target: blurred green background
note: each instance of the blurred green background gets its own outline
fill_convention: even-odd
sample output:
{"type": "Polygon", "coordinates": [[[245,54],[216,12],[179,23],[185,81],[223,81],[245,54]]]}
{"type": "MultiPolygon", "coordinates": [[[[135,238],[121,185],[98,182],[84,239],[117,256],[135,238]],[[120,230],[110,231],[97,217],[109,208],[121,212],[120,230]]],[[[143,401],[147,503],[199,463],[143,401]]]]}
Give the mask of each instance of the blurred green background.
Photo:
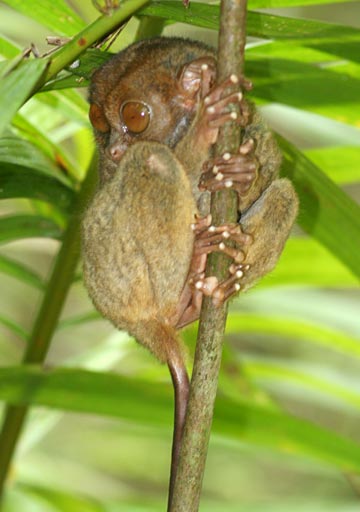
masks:
{"type": "MultiPolygon", "coordinates": [[[[360,470],[360,321],[359,317],[360,179],[360,2],[321,3],[314,0],[252,0],[248,9],[262,14],[250,18],[245,72],[254,82],[253,96],[272,128],[293,145],[282,144],[285,152],[284,172],[293,175],[301,200],[299,221],[276,269],[253,289],[231,302],[215,418],[204,483],[201,511],[283,512],[354,511],[359,507],[360,481],[356,475],[360,470]]],[[[30,99],[3,129],[0,141],[0,399],[16,404],[34,403],[12,463],[2,510],[34,512],[83,511],[159,511],[165,509],[172,428],[172,393],[168,371],[124,333],[116,331],[94,311],[83,287],[79,263],[51,344],[44,371],[38,367],[24,367],[20,363],[51,276],[53,263],[66,229],[72,202],[91,160],[94,146],[87,114],[86,88],[60,88],[52,84],[30,99]]],[[[101,15],[90,1],[36,1],[8,0],[0,3],[1,106],[3,114],[7,107],[8,80],[19,52],[33,43],[40,54],[48,51],[46,36],[70,37],[101,15]]],[[[216,44],[217,31],[212,27],[216,5],[193,5],[186,20],[180,3],[153,3],[151,13],[167,19],[164,34],[190,36],[216,44]]],[[[139,18],[131,18],[110,51],[121,49],[139,36],[139,18]]],[[[196,325],[183,332],[189,348],[190,369],[196,334],[196,325]]],[[[80,79],[69,70],[62,72],[72,86],[80,79]]],[[[100,62],[100,50],[90,60],[90,69],[100,62]]],[[[57,302],[56,285],[50,301],[57,302]]]]}

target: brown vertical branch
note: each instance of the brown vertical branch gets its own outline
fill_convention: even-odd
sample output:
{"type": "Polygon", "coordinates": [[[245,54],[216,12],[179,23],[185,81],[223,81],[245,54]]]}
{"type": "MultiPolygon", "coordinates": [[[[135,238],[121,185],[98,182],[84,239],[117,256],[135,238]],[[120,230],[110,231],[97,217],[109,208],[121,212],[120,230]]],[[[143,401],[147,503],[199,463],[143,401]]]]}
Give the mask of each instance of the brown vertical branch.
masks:
{"type": "MultiPolygon", "coordinates": [[[[221,360],[223,335],[225,328],[227,310],[226,305],[214,308],[211,299],[205,299],[202,308],[188,408],[180,460],[175,485],[171,512],[198,512],[203,477],[209,440],[221,360]]],[[[243,74],[246,27],[246,0],[222,0],[219,41],[217,78],[218,84],[233,73],[239,76],[243,74]]],[[[214,226],[230,222],[237,222],[237,197],[234,191],[224,190],[211,195],[211,210],[214,226]]],[[[240,129],[237,125],[228,124],[221,130],[216,147],[216,152],[219,156],[226,151],[233,152],[238,151],[240,140],[240,129]]],[[[221,282],[227,276],[229,265],[229,259],[223,254],[213,254],[208,258],[207,275],[216,275],[221,282]]]]}

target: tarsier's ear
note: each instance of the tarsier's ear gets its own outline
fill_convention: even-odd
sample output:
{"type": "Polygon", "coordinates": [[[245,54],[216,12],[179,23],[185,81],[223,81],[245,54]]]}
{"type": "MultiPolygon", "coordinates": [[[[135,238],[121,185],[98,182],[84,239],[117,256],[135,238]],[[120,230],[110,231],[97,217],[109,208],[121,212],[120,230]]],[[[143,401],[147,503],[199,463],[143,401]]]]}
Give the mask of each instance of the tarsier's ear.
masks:
{"type": "Polygon", "coordinates": [[[90,106],[89,113],[89,118],[91,123],[95,129],[102,133],[106,133],[110,131],[110,126],[101,107],[94,103],[93,102],[90,106]]]}
{"type": "Polygon", "coordinates": [[[183,66],[179,73],[179,84],[184,93],[190,98],[195,98],[199,91],[201,91],[202,95],[206,95],[209,91],[215,81],[216,73],[216,62],[214,58],[210,56],[202,57],[191,62],[183,66]]]}

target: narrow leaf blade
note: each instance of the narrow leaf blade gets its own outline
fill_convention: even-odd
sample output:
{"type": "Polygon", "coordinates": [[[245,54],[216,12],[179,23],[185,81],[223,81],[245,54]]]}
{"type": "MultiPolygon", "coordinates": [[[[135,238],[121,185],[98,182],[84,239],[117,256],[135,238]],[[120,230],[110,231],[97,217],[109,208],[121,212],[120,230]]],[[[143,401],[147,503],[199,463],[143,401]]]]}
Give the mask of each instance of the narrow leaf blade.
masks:
{"type": "Polygon", "coordinates": [[[11,216],[5,216],[0,218],[0,243],[5,243],[19,239],[35,237],[42,237],[60,239],[62,235],[62,231],[58,225],[48,218],[36,215],[15,215],[11,216]]]}
{"type": "Polygon", "coordinates": [[[300,209],[298,222],[303,229],[317,239],[344,263],[359,279],[360,275],[360,253],[358,249],[360,238],[360,207],[303,154],[292,145],[281,138],[280,143],[285,155],[283,170],[285,175],[291,178],[294,184],[300,200],[300,209]]]}
{"type": "Polygon", "coordinates": [[[45,286],[43,279],[35,272],[31,269],[26,266],[7,257],[0,254],[0,272],[4,273],[17,279],[24,283],[25,283],[38,289],[43,290],[45,286]]]}
{"type": "Polygon", "coordinates": [[[85,24],[81,18],[71,9],[69,7],[64,0],[43,0],[35,2],[30,2],[19,0],[2,0],[8,5],[14,9],[54,31],[58,35],[66,35],[70,36],[78,32],[83,29],[85,24]]]}
{"type": "Polygon", "coordinates": [[[16,112],[28,97],[35,85],[43,74],[48,64],[47,60],[39,59],[33,59],[35,60],[23,61],[13,70],[0,81],[0,109],[1,113],[0,122],[0,136],[6,127],[11,121],[16,112]]]}
{"type": "MultiPolygon", "coordinates": [[[[158,426],[171,425],[172,396],[170,386],[165,386],[152,382],[150,387],[148,382],[112,374],[80,370],[60,369],[43,371],[37,367],[24,366],[0,369],[0,399],[19,405],[29,404],[46,406],[71,411],[95,413],[158,426]]],[[[251,443],[294,455],[305,456],[331,464],[344,471],[360,471],[360,446],[353,441],[307,422],[276,411],[246,403],[241,404],[220,398],[217,402],[214,423],[214,431],[238,441],[251,443]]]]}

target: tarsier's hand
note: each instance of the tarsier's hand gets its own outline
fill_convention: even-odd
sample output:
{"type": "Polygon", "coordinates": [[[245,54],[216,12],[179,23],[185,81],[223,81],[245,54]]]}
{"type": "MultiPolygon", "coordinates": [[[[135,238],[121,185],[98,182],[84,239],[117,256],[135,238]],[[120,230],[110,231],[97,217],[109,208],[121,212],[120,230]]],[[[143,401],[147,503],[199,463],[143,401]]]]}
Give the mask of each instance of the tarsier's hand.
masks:
{"type": "Polygon", "coordinates": [[[215,75],[208,63],[201,64],[201,87],[199,92],[200,96],[200,104],[197,125],[198,137],[205,139],[208,143],[212,144],[216,142],[218,136],[219,128],[229,121],[233,121],[242,126],[246,125],[249,119],[250,111],[247,104],[244,100],[243,94],[238,88],[251,89],[251,83],[244,79],[240,79],[235,75],[231,75],[220,84],[212,87],[211,77],[215,75]],[[231,108],[231,105],[236,106],[236,108],[231,108]]]}

